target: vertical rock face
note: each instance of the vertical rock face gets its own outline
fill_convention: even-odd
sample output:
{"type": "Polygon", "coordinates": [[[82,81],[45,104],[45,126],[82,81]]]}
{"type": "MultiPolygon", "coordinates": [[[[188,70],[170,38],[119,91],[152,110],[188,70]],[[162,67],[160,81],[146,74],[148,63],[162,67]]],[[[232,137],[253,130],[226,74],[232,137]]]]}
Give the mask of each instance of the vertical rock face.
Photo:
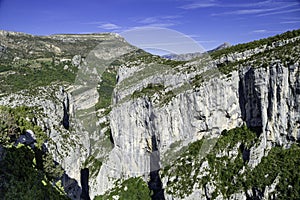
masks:
{"type": "Polygon", "coordinates": [[[239,79],[238,72],[234,72],[231,79],[213,79],[207,82],[196,91],[191,90],[182,93],[173,98],[168,104],[161,106],[156,105],[153,99],[145,98],[141,98],[130,100],[113,107],[110,117],[112,131],[115,147],[110,154],[109,158],[101,169],[97,179],[100,184],[96,187],[91,189],[92,198],[96,192],[101,193],[113,186],[113,181],[108,181],[124,177],[141,176],[149,178],[149,173],[157,171],[161,166],[150,161],[153,155],[160,152],[162,160],[168,159],[171,161],[175,159],[164,154],[170,147],[172,143],[183,141],[183,146],[193,141],[200,139],[205,135],[218,134],[223,130],[239,126],[243,123],[238,102],[238,87],[239,79]]]}
{"type": "Polygon", "coordinates": [[[62,92],[64,96],[63,103],[62,101],[63,107],[63,116],[62,123],[65,129],[69,130],[70,124],[69,108],[69,98],[68,96],[64,91],[63,89],[62,92]]]}
{"type": "Polygon", "coordinates": [[[230,79],[225,79],[214,78],[207,82],[206,82],[195,91],[191,90],[174,97],[170,103],[161,108],[157,108],[156,119],[156,130],[161,142],[161,148],[162,152],[166,151],[171,143],[182,140],[188,143],[199,139],[203,137],[203,135],[210,134],[218,134],[223,130],[232,128],[241,125],[242,121],[238,103],[238,75],[236,71],[230,79]]]}
{"type": "MultiPolygon", "coordinates": [[[[145,98],[134,99],[121,103],[114,107],[110,115],[112,134],[115,146],[104,166],[102,167],[97,180],[102,182],[100,187],[93,188],[92,196],[97,193],[101,193],[114,185],[109,180],[113,180],[123,177],[142,176],[149,180],[149,173],[159,169],[151,169],[151,153],[156,151],[160,153],[161,160],[173,160],[167,152],[172,143],[181,142],[179,148],[206,135],[217,135],[223,130],[240,126],[245,122],[247,126],[261,132],[261,141],[260,145],[247,151],[247,157],[250,166],[255,167],[273,144],[283,145],[295,140],[299,139],[299,75],[299,65],[294,65],[289,68],[285,67],[280,63],[274,63],[273,65],[263,68],[244,67],[239,71],[232,72],[231,78],[214,78],[206,82],[196,89],[186,91],[173,97],[170,102],[159,107],[153,99],[145,98]],[[155,136],[157,151],[153,143],[151,136],[155,136]]],[[[246,198],[245,193],[237,194],[231,198],[235,199],[246,198]]],[[[167,199],[173,199],[169,194],[165,194],[167,199]]],[[[194,190],[202,194],[201,190],[194,190]]]]}
{"type": "Polygon", "coordinates": [[[257,75],[260,76],[260,74],[256,73],[254,69],[253,68],[249,68],[240,74],[239,93],[239,103],[243,119],[249,127],[258,127],[261,131],[262,129],[262,109],[261,100],[264,99],[264,98],[261,93],[262,92],[260,86],[264,84],[262,81],[261,77],[257,77],[257,75]]]}
{"type": "Polygon", "coordinates": [[[295,65],[287,67],[284,67],[282,63],[278,62],[266,68],[252,69],[254,68],[245,68],[240,75],[240,99],[241,111],[244,119],[249,127],[258,127],[265,136],[266,140],[279,145],[286,144],[289,140],[293,141],[298,140],[300,135],[299,128],[299,102],[299,90],[297,93],[297,88],[299,88],[299,66],[295,65]]]}
{"type": "Polygon", "coordinates": [[[148,176],[150,169],[150,158],[152,145],[151,143],[152,131],[150,118],[151,114],[151,109],[143,99],[133,102],[127,102],[119,106],[113,108],[110,120],[111,126],[112,136],[114,140],[114,147],[110,153],[108,158],[102,166],[99,173],[96,178],[96,186],[91,187],[91,199],[97,194],[100,194],[104,192],[109,188],[113,187],[114,181],[123,177],[148,176]]]}

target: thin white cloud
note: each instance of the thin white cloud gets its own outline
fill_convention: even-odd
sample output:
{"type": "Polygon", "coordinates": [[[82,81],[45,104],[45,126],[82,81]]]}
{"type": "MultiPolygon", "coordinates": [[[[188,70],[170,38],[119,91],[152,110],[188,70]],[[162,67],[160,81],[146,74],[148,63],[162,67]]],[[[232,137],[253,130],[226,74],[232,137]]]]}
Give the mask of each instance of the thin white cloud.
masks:
{"type": "Polygon", "coordinates": [[[267,1],[257,2],[251,3],[247,3],[231,4],[222,4],[219,6],[224,7],[231,8],[229,7],[236,8],[246,8],[255,7],[270,6],[272,4],[273,4],[275,3],[271,1],[273,0],[265,0],[267,1]]]}
{"type": "Polygon", "coordinates": [[[145,26],[152,27],[158,27],[165,28],[170,27],[176,25],[173,23],[152,23],[154,24],[149,24],[145,26]]]}
{"type": "Polygon", "coordinates": [[[198,34],[185,34],[189,37],[194,38],[200,38],[202,36],[198,34]]]}
{"type": "Polygon", "coordinates": [[[179,15],[167,15],[162,17],[164,19],[169,19],[169,20],[173,19],[177,19],[183,16],[179,15]]]}
{"type": "Polygon", "coordinates": [[[181,17],[180,15],[168,15],[166,16],[158,16],[148,17],[143,19],[137,20],[138,23],[147,24],[153,23],[157,23],[169,21],[172,21],[181,17]]]}
{"type": "Polygon", "coordinates": [[[284,21],[279,23],[282,24],[293,24],[300,23],[300,20],[296,21],[298,20],[293,20],[295,21],[292,20],[290,21],[284,21]]]}
{"type": "Polygon", "coordinates": [[[298,9],[292,9],[279,11],[266,13],[260,14],[256,16],[262,16],[275,15],[280,14],[291,13],[300,11],[300,8],[296,8],[298,9]]]}
{"type": "Polygon", "coordinates": [[[266,33],[268,31],[264,29],[259,29],[261,30],[255,30],[251,32],[253,33],[266,33]]]}
{"type": "MultiPolygon", "coordinates": [[[[297,3],[285,3],[287,4],[277,7],[260,8],[246,9],[240,9],[232,11],[227,12],[215,13],[211,14],[211,16],[215,16],[232,15],[244,15],[255,14],[258,16],[264,16],[274,14],[287,13],[292,11],[288,10],[282,10],[293,6],[300,5],[297,3]]],[[[295,12],[300,9],[294,9],[296,10],[292,12],[295,12]]]]}
{"type": "Polygon", "coordinates": [[[188,10],[202,8],[214,7],[219,6],[218,4],[214,3],[190,3],[192,4],[188,4],[178,7],[186,10],[188,10]]]}
{"type": "Polygon", "coordinates": [[[231,8],[229,7],[235,8],[233,7],[241,8],[258,7],[267,5],[271,5],[269,4],[272,3],[272,0],[268,0],[260,2],[250,3],[245,3],[233,4],[223,3],[217,2],[213,0],[208,0],[210,1],[195,2],[187,4],[184,5],[179,7],[179,8],[187,10],[205,8],[214,7],[218,7],[231,8]]]}
{"type": "MultiPolygon", "coordinates": [[[[179,22],[178,18],[183,17],[180,15],[167,15],[165,16],[156,16],[148,17],[140,19],[135,19],[134,21],[139,24],[141,24],[141,26],[136,26],[139,27],[162,27],[164,28],[173,26],[179,24],[179,22]]],[[[134,28],[136,28],[135,26],[134,28]]]]}
{"type": "Polygon", "coordinates": [[[147,17],[147,18],[140,20],[139,23],[144,23],[145,24],[150,23],[154,23],[158,21],[158,18],[156,17],[147,17]]]}
{"type": "Polygon", "coordinates": [[[212,16],[216,16],[229,15],[239,15],[252,14],[256,14],[264,12],[266,12],[274,10],[275,9],[243,9],[241,10],[230,11],[228,12],[216,13],[212,14],[212,16]]]}
{"type": "Polygon", "coordinates": [[[173,23],[154,23],[152,24],[147,24],[139,26],[137,26],[125,27],[118,30],[118,33],[122,33],[127,31],[131,31],[133,30],[147,28],[145,29],[150,28],[150,29],[153,28],[168,28],[174,25],[173,23]]]}
{"type": "Polygon", "coordinates": [[[263,29],[257,29],[259,30],[254,30],[249,33],[252,34],[260,34],[275,33],[281,33],[282,31],[269,30],[263,29]]]}
{"type": "Polygon", "coordinates": [[[121,27],[115,24],[111,23],[105,23],[100,25],[97,27],[103,29],[108,30],[114,30],[122,28],[121,27]]]}
{"type": "Polygon", "coordinates": [[[174,26],[174,24],[172,23],[152,23],[154,24],[150,24],[138,26],[134,26],[125,28],[123,30],[119,29],[121,30],[120,32],[128,31],[136,29],[149,28],[168,28],[172,26],[174,26]]]}
{"type": "Polygon", "coordinates": [[[96,25],[97,27],[98,28],[106,30],[118,30],[122,29],[122,27],[113,23],[101,21],[92,21],[88,22],[85,22],[81,24],[90,25],[96,25]]]}

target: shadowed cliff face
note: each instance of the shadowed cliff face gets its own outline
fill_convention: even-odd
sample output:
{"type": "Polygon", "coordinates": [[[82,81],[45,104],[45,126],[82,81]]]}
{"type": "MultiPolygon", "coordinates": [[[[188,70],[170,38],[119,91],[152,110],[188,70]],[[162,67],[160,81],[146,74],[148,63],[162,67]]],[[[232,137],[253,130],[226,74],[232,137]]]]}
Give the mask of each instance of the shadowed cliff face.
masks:
{"type": "Polygon", "coordinates": [[[68,130],[70,126],[70,122],[69,109],[69,98],[67,93],[66,95],[64,91],[62,91],[64,96],[63,103],[63,116],[62,123],[64,127],[64,128],[68,130]]]}
{"type": "Polygon", "coordinates": [[[78,181],[77,180],[70,177],[65,173],[62,178],[62,185],[66,194],[70,199],[79,200],[80,200],[80,196],[82,192],[82,189],[79,185],[78,181]]]}
{"type": "Polygon", "coordinates": [[[85,168],[81,170],[81,183],[82,191],[81,196],[80,196],[82,200],[90,200],[89,193],[89,187],[88,183],[89,179],[89,169],[87,168],[85,168]]]}
{"type": "Polygon", "coordinates": [[[159,170],[160,168],[160,158],[159,151],[157,143],[156,137],[154,134],[152,137],[152,152],[150,158],[150,180],[148,183],[149,188],[152,192],[153,191],[152,199],[155,200],[165,200],[163,186],[160,177],[158,168],[159,170]]]}
{"type": "Polygon", "coordinates": [[[256,79],[255,78],[255,74],[254,69],[250,68],[245,74],[241,74],[240,76],[239,85],[238,92],[239,90],[239,103],[242,117],[243,121],[245,121],[248,127],[250,127],[256,129],[258,133],[262,132],[261,106],[260,95],[261,97],[261,95],[257,89],[257,84],[258,80],[256,79]]]}
{"type": "Polygon", "coordinates": [[[296,92],[299,85],[299,75],[297,75],[299,71],[299,65],[285,66],[280,61],[265,68],[245,68],[240,72],[239,95],[239,102],[243,119],[246,122],[247,126],[265,134],[265,140],[282,145],[288,142],[288,140],[296,141],[299,137],[299,130],[297,130],[299,119],[299,107],[299,93],[296,92]]]}

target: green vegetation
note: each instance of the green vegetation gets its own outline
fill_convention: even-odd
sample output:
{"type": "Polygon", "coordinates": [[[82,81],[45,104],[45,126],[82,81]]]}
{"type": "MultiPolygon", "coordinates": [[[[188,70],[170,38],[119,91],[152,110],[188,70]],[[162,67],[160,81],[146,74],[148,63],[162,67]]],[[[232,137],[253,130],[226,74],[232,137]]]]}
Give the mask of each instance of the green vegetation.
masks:
{"type": "Polygon", "coordinates": [[[111,104],[113,91],[115,87],[116,83],[116,70],[112,68],[108,68],[102,75],[101,78],[102,80],[98,87],[99,99],[95,107],[96,110],[105,108],[106,110],[111,104]]]}
{"type": "Polygon", "coordinates": [[[119,64],[124,63],[129,67],[133,66],[137,64],[152,64],[150,63],[162,64],[167,65],[171,67],[175,67],[181,64],[184,64],[188,62],[186,61],[181,61],[166,59],[156,55],[153,55],[141,49],[138,49],[138,50],[131,52],[122,56],[122,58],[120,58],[120,60],[119,64]]]}
{"type": "Polygon", "coordinates": [[[185,61],[173,60],[160,58],[163,60],[161,60],[161,64],[163,64],[173,68],[178,66],[181,65],[182,65],[188,62],[189,61],[185,61]]]}
{"type": "Polygon", "coordinates": [[[169,91],[167,92],[163,95],[161,97],[160,104],[161,106],[164,105],[168,104],[176,95],[175,91],[169,91]]]}
{"type": "Polygon", "coordinates": [[[155,56],[149,53],[148,53],[141,49],[138,50],[133,52],[132,52],[126,55],[124,55],[124,61],[129,63],[136,62],[143,62],[145,64],[154,63],[152,62],[156,62],[161,59],[160,58],[159,56],[155,56]]]}
{"type": "Polygon", "coordinates": [[[221,63],[217,65],[218,69],[224,74],[228,74],[235,70],[236,70],[244,66],[250,66],[258,68],[259,67],[266,67],[270,66],[276,62],[280,62],[285,66],[289,66],[293,64],[298,57],[300,50],[299,45],[300,47],[300,40],[297,40],[297,41],[287,44],[283,46],[280,46],[270,50],[266,50],[263,52],[254,55],[247,59],[238,61],[221,63]]]}
{"type": "Polygon", "coordinates": [[[148,96],[149,97],[155,94],[156,93],[160,93],[164,88],[165,87],[161,84],[148,84],[147,87],[144,88],[140,91],[136,91],[132,94],[132,98],[137,98],[145,96],[148,96]]]}
{"type": "Polygon", "coordinates": [[[5,62],[10,63],[17,57],[21,59],[28,59],[32,60],[40,58],[52,58],[54,55],[59,56],[62,58],[71,58],[75,55],[80,55],[86,57],[88,53],[92,50],[106,37],[105,34],[100,34],[104,36],[101,38],[99,33],[95,38],[92,34],[90,35],[59,35],[47,37],[42,36],[34,36],[25,34],[17,35],[10,34],[5,37],[0,38],[2,39],[1,43],[7,46],[7,49],[3,58],[0,62],[3,63],[5,62]],[[15,41],[12,43],[8,41],[15,41]]]}
{"type": "Polygon", "coordinates": [[[274,182],[277,177],[279,178],[278,182],[273,193],[277,195],[277,199],[299,199],[300,195],[300,166],[299,168],[300,160],[300,150],[299,145],[295,144],[288,149],[284,149],[281,147],[276,147],[272,148],[266,157],[263,157],[262,161],[252,170],[248,169],[248,167],[243,164],[242,156],[240,153],[237,157],[233,162],[229,160],[226,161],[226,166],[218,160],[214,166],[219,172],[218,181],[218,187],[221,191],[224,196],[228,197],[235,192],[241,190],[245,191],[249,189],[254,189],[263,193],[267,186],[269,186],[274,182]],[[246,172],[238,176],[236,176],[241,170],[245,166],[246,168],[246,172]]]}
{"type": "Polygon", "coordinates": [[[54,161],[52,156],[42,148],[44,142],[49,139],[39,126],[37,126],[35,121],[36,113],[32,108],[24,107],[11,108],[0,106],[0,144],[2,155],[0,153],[0,175],[1,179],[0,188],[1,198],[8,199],[32,199],[33,196],[37,199],[68,199],[65,195],[63,190],[56,183],[63,174],[63,169],[54,161]],[[35,147],[30,147],[20,143],[16,144],[17,139],[23,134],[25,134],[26,130],[30,130],[34,131],[36,139],[35,147]]]}
{"type": "Polygon", "coordinates": [[[70,62],[62,62],[56,65],[52,62],[48,61],[28,61],[16,66],[4,65],[0,65],[0,72],[3,71],[7,72],[0,75],[1,79],[1,86],[0,93],[8,93],[15,92],[26,89],[35,89],[36,87],[49,85],[55,82],[61,82],[74,83],[76,75],[78,69],[76,67],[72,66],[70,62]],[[64,69],[64,65],[68,65],[68,69],[64,69]]]}
{"type": "Polygon", "coordinates": [[[235,192],[237,192],[241,184],[236,182],[236,175],[241,171],[243,167],[247,162],[247,160],[243,160],[243,156],[242,155],[244,150],[249,150],[251,146],[255,145],[256,138],[256,134],[248,129],[244,125],[243,127],[234,129],[227,131],[223,131],[221,136],[218,140],[216,144],[212,153],[208,154],[207,159],[209,165],[211,169],[210,170],[211,178],[208,178],[208,180],[212,180],[212,179],[216,180],[216,184],[218,189],[224,195],[222,196],[228,197],[235,192]],[[220,157],[216,157],[216,153],[217,154],[223,151],[228,152],[236,147],[237,149],[237,156],[232,158],[228,155],[220,157]]]}
{"type": "Polygon", "coordinates": [[[126,57],[127,58],[123,60],[123,65],[129,68],[135,66],[139,66],[141,70],[138,70],[129,77],[121,81],[118,85],[119,89],[126,89],[131,87],[135,85],[141,81],[148,78],[159,74],[160,75],[167,72],[175,73],[177,68],[176,67],[180,66],[186,63],[186,61],[177,61],[165,59],[158,56],[152,55],[143,51],[137,51],[137,52],[126,57]]]}
{"type": "Polygon", "coordinates": [[[243,144],[245,149],[246,148],[249,149],[255,142],[257,137],[256,133],[252,131],[245,126],[241,126],[243,127],[232,129],[227,131],[227,130],[222,131],[221,136],[218,140],[214,148],[218,151],[221,151],[225,149],[232,149],[239,143],[243,144]]]}
{"type": "Polygon", "coordinates": [[[161,161],[162,166],[169,166],[170,168],[169,164],[175,160],[172,159],[175,159],[179,157],[184,151],[186,151],[187,146],[181,147],[182,144],[182,141],[180,140],[171,144],[167,150],[164,154],[164,156],[162,160],[161,161]],[[182,148],[178,149],[176,148],[180,147],[182,148]]]}
{"type": "Polygon", "coordinates": [[[96,196],[94,200],[111,200],[115,199],[113,197],[118,195],[120,200],[150,200],[151,198],[151,193],[146,182],[140,177],[136,177],[134,178],[130,178],[124,181],[119,185],[117,184],[112,190],[105,193],[104,195],[96,196]]]}
{"type": "Polygon", "coordinates": [[[30,130],[34,131],[36,138],[37,142],[36,146],[40,149],[41,149],[42,145],[48,137],[47,136],[42,130],[39,126],[36,125],[35,120],[38,111],[28,107],[22,106],[14,108],[4,107],[5,106],[0,106],[0,143],[5,147],[10,146],[12,142],[19,138],[21,134],[25,134],[26,130],[30,130]]]}
{"type": "Polygon", "coordinates": [[[245,189],[250,188],[254,188],[260,191],[264,191],[265,187],[271,185],[278,176],[279,180],[275,188],[275,192],[272,192],[277,194],[277,199],[300,199],[300,148],[298,144],[293,144],[290,148],[284,149],[281,147],[277,146],[271,149],[267,156],[262,159],[258,166],[251,171],[247,171],[244,177],[245,181],[239,179],[238,181],[244,184],[245,189]]]}
{"type": "Polygon", "coordinates": [[[276,193],[278,199],[300,199],[300,148],[298,144],[294,144],[290,148],[286,149],[277,146],[272,148],[266,157],[263,157],[262,161],[252,170],[247,165],[248,160],[245,154],[252,147],[258,143],[257,134],[244,127],[234,129],[227,131],[223,131],[216,143],[211,139],[203,139],[190,144],[185,152],[172,163],[163,169],[162,176],[176,177],[169,180],[165,189],[167,193],[173,194],[175,196],[183,198],[191,193],[194,185],[198,183],[199,187],[204,187],[209,183],[215,185],[216,189],[212,194],[212,199],[216,198],[221,193],[225,198],[229,198],[231,194],[241,191],[245,191],[252,189],[263,193],[266,187],[271,185],[279,177],[274,194],[276,193]],[[200,167],[204,162],[208,162],[208,167],[204,169],[204,173],[200,174],[200,167]],[[205,145],[210,147],[211,150],[207,151],[205,145]],[[208,152],[206,156],[203,156],[204,152],[208,152]]]}
{"type": "Polygon", "coordinates": [[[68,199],[63,193],[60,188],[56,186],[52,186],[53,179],[48,178],[48,174],[44,169],[40,169],[36,163],[35,165],[36,156],[34,151],[28,147],[23,145],[18,145],[17,147],[13,146],[10,148],[5,148],[5,154],[4,158],[0,163],[0,171],[1,179],[0,188],[1,198],[8,199],[21,199],[30,200],[34,197],[36,199],[49,199],[53,200],[62,199],[68,199]]]}
{"type": "Polygon", "coordinates": [[[193,78],[192,82],[192,86],[193,85],[196,87],[200,87],[203,82],[205,81],[203,77],[203,75],[199,74],[198,74],[193,78]]]}
{"type": "Polygon", "coordinates": [[[0,65],[0,73],[8,71],[12,69],[12,67],[11,66],[3,65],[4,64],[0,65]]]}
{"type": "Polygon", "coordinates": [[[280,40],[283,40],[295,37],[300,36],[300,29],[297,29],[299,30],[288,31],[282,34],[277,35],[272,37],[262,39],[247,43],[241,44],[236,45],[234,46],[210,53],[210,56],[214,59],[215,59],[222,56],[227,54],[241,52],[247,50],[256,48],[263,45],[268,45],[269,47],[272,43],[277,42],[280,40]]]}
{"type": "Polygon", "coordinates": [[[165,89],[164,85],[160,84],[154,84],[150,83],[145,87],[143,89],[134,91],[134,92],[131,96],[132,99],[135,99],[143,97],[147,97],[151,98],[155,94],[159,95],[159,103],[160,106],[164,105],[171,101],[173,97],[177,96],[175,95],[177,94],[173,93],[177,91],[171,91],[165,92],[166,87],[165,89]]]}
{"type": "Polygon", "coordinates": [[[102,162],[98,159],[96,158],[92,155],[91,154],[83,164],[83,168],[88,168],[90,173],[90,177],[94,177],[98,175],[99,172],[102,165],[102,162]]]}

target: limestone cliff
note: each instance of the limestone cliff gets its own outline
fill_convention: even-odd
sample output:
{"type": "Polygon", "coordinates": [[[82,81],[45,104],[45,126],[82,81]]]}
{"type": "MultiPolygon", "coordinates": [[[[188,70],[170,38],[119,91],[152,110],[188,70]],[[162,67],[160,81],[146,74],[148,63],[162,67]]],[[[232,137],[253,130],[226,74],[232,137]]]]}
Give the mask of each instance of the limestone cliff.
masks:
{"type": "MultiPolygon", "coordinates": [[[[234,54],[228,54],[227,59],[222,58],[216,62],[205,57],[195,62],[178,65],[174,68],[166,64],[154,66],[150,64],[119,68],[118,77],[120,81],[117,86],[115,92],[114,106],[109,116],[115,147],[98,176],[98,180],[103,182],[102,186],[94,189],[95,193],[105,191],[107,187],[112,187],[114,183],[109,181],[124,177],[141,176],[148,180],[151,172],[163,169],[171,163],[175,165],[178,158],[176,152],[195,141],[205,138],[218,138],[222,131],[245,125],[257,132],[258,143],[243,153],[249,157],[246,166],[254,168],[258,165],[263,157],[268,155],[271,148],[277,145],[286,147],[299,140],[299,92],[299,61],[291,63],[284,61],[290,52],[293,57],[299,54],[299,38],[293,38],[283,42],[275,43],[281,45],[264,46],[234,54]],[[227,75],[223,75],[223,68],[231,65],[233,69],[227,75]],[[277,59],[270,57],[266,52],[272,52],[277,59]],[[226,62],[228,64],[222,65],[218,64],[226,62]],[[193,66],[193,70],[186,70],[193,66]],[[154,70],[159,73],[152,74],[154,70]],[[164,101],[167,95],[168,100],[164,101]],[[205,66],[203,71],[203,61],[205,66]],[[241,60],[245,62],[237,62],[241,60]]],[[[195,186],[190,195],[180,195],[180,189],[169,183],[176,179],[190,179],[191,177],[181,177],[164,171],[171,177],[163,177],[163,186],[166,190],[165,199],[200,199],[210,199],[212,194],[218,190],[214,180],[204,188],[195,186]]],[[[230,196],[234,199],[244,199],[256,195],[239,191],[230,196]]],[[[207,167],[196,168],[190,174],[203,175],[207,167]]],[[[241,142],[232,153],[237,155],[241,142]]],[[[221,192],[217,198],[227,198],[221,192]]],[[[267,191],[261,198],[268,195],[267,191]]],[[[209,144],[214,146],[216,142],[209,144]]],[[[239,173],[243,173],[242,169],[239,173]]]]}
{"type": "Polygon", "coordinates": [[[289,175],[285,173],[286,168],[298,164],[289,155],[299,151],[300,125],[300,102],[299,31],[252,43],[235,46],[207,54],[191,61],[173,61],[154,56],[131,46],[118,36],[113,34],[96,35],[59,35],[40,37],[0,31],[3,63],[13,63],[14,69],[8,66],[1,71],[4,85],[1,91],[0,104],[12,107],[23,105],[40,109],[38,123],[51,139],[44,144],[65,171],[63,182],[66,192],[71,199],[90,198],[122,198],[122,193],[134,188],[143,188],[146,182],[152,193],[152,199],[268,199],[283,198],[286,193],[295,189],[289,175]],[[35,71],[42,73],[56,73],[44,83],[35,71]],[[14,81],[13,76],[21,78],[28,84],[28,89],[14,81]],[[268,162],[276,166],[281,166],[282,172],[278,168],[262,170],[268,162]],[[23,53],[28,47],[32,47],[28,55],[23,53]],[[15,44],[15,40],[23,41],[20,47],[15,44]],[[260,183],[256,180],[258,176],[264,177],[260,183]],[[44,56],[41,48],[48,52],[44,56]]]}

